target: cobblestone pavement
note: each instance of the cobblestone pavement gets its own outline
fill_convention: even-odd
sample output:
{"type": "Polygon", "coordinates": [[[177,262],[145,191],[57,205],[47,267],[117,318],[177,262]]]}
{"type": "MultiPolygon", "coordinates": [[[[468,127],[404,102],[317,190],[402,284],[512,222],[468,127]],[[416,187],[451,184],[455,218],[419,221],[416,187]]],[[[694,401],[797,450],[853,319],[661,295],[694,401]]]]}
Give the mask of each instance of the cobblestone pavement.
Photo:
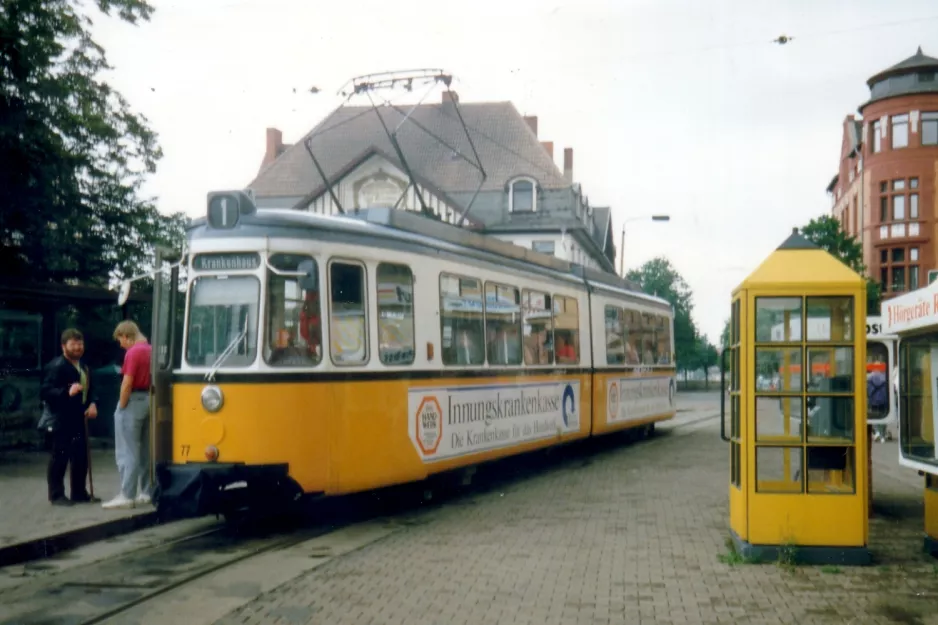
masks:
{"type": "MultiPolygon", "coordinates": [[[[116,519],[154,510],[152,506],[141,506],[133,510],[105,510],[98,504],[83,504],[70,507],[56,507],[49,504],[47,492],[46,473],[49,457],[48,453],[38,452],[6,451],[0,454],[0,547],[21,543],[99,524],[116,519]]],[[[95,495],[105,501],[114,496],[119,488],[119,478],[113,449],[94,449],[92,453],[92,473],[95,495]]],[[[70,495],[69,476],[66,472],[65,481],[66,495],[70,495]]]]}
{"type": "MultiPolygon", "coordinates": [[[[717,418],[687,424],[686,415],[675,424],[661,426],[655,439],[562,460],[534,476],[505,484],[503,488],[467,496],[423,513],[416,524],[307,573],[263,595],[218,622],[225,624],[424,624],[505,623],[517,624],[688,623],[805,623],[938,624],[938,562],[922,555],[921,477],[904,470],[886,471],[896,465],[894,445],[880,445],[873,451],[878,473],[870,541],[878,563],[865,568],[811,567],[738,563],[728,550],[727,452],[718,435],[717,418]]],[[[705,399],[692,411],[699,416],[714,412],[705,399]]],[[[718,394],[710,405],[718,408],[718,394]]]]}

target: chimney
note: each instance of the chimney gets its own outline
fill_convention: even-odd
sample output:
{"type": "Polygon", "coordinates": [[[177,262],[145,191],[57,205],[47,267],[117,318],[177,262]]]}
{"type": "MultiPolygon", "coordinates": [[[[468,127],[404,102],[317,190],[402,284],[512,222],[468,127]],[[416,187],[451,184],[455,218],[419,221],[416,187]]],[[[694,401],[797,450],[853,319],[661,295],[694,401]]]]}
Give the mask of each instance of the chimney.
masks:
{"type": "Polygon", "coordinates": [[[265,154],[260,168],[263,169],[275,161],[284,150],[281,131],[275,128],[266,128],[266,145],[265,154]]]}
{"type": "Polygon", "coordinates": [[[459,98],[457,92],[449,90],[442,93],[442,103],[459,103],[459,98]]]}
{"type": "Polygon", "coordinates": [[[565,180],[569,184],[573,184],[573,148],[564,148],[564,161],[563,172],[565,180]]]}
{"type": "Polygon", "coordinates": [[[537,137],[538,131],[538,120],[537,116],[524,116],[523,119],[528,125],[537,137]]]}
{"type": "Polygon", "coordinates": [[[544,141],[546,142],[541,142],[541,144],[548,154],[553,161],[553,141],[544,141]]]}

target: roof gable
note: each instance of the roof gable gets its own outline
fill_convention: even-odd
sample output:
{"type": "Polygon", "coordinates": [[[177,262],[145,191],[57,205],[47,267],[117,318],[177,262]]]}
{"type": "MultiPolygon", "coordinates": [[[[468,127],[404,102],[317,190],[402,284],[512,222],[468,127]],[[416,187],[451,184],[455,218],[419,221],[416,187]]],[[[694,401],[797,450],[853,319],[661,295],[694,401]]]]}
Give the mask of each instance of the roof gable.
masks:
{"type": "MultiPolygon", "coordinates": [[[[482,180],[481,174],[475,166],[473,152],[453,105],[442,103],[416,106],[405,124],[405,109],[392,107],[341,107],[328,116],[309,133],[261,171],[249,186],[258,197],[307,196],[325,184],[306,150],[305,140],[312,135],[312,147],[328,179],[333,179],[371,148],[386,154],[397,154],[387,136],[381,121],[392,130],[400,125],[397,137],[410,169],[442,193],[474,191],[482,180]]],[[[562,188],[570,186],[526,122],[510,102],[460,104],[459,109],[487,175],[482,191],[502,190],[509,179],[522,175],[533,176],[543,188],[562,188]]]]}

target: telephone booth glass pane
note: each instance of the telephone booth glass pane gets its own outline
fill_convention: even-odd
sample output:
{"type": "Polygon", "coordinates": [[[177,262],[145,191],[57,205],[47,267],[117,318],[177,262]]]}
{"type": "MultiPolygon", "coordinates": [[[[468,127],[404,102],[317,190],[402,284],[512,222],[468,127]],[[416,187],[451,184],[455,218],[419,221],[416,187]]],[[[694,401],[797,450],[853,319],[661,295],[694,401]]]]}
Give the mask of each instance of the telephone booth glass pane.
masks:
{"type": "Polygon", "coordinates": [[[732,362],[731,366],[732,370],[731,381],[731,387],[733,391],[739,391],[740,389],[739,369],[740,363],[740,355],[739,348],[732,348],[731,354],[732,362]]]}
{"type": "Polygon", "coordinates": [[[855,448],[837,446],[807,447],[807,459],[808,493],[834,494],[839,493],[852,494],[855,490],[855,448]]]}
{"type": "Polygon", "coordinates": [[[807,341],[814,342],[851,342],[853,338],[854,325],[853,321],[853,297],[808,297],[806,302],[807,314],[807,341]]]}
{"type": "Polygon", "coordinates": [[[731,438],[735,440],[739,438],[740,434],[740,399],[739,395],[736,395],[731,398],[731,438]]]}
{"type": "Polygon", "coordinates": [[[808,396],[807,401],[807,434],[809,442],[822,442],[826,439],[845,439],[853,441],[854,435],[854,401],[852,397],[842,397],[808,396]]]}
{"type": "Polygon", "coordinates": [[[809,392],[830,393],[846,392],[853,392],[853,367],[854,363],[852,347],[817,348],[813,347],[807,349],[807,355],[809,366],[809,377],[807,385],[809,392]]]}
{"type": "Polygon", "coordinates": [[[756,398],[756,441],[799,442],[803,441],[803,399],[799,397],[769,397],[761,396],[756,398]]]}
{"type": "Polygon", "coordinates": [[[796,342],[802,340],[802,298],[768,297],[756,297],[756,342],[796,342]]]}
{"type": "Polygon", "coordinates": [[[802,355],[801,348],[773,348],[761,347],[756,349],[756,368],[755,375],[756,391],[761,393],[770,392],[802,392],[802,355]]]}
{"type": "Polygon", "coordinates": [[[738,299],[737,301],[733,302],[731,310],[731,331],[730,344],[733,345],[739,343],[740,337],[740,326],[739,311],[740,303],[738,299]]]}
{"type": "Polygon", "coordinates": [[[803,493],[801,477],[802,471],[803,447],[778,447],[758,446],[756,450],[756,462],[757,478],[756,491],[761,492],[794,493],[803,493]]]}

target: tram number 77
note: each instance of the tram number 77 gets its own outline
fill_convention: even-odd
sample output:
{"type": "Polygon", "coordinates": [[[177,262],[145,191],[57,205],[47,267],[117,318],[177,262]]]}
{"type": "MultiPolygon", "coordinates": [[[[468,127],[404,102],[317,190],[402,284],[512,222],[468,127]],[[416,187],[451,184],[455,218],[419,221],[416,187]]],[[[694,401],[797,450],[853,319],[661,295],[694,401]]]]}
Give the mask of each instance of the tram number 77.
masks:
{"type": "Polygon", "coordinates": [[[182,445],[181,448],[181,456],[184,458],[188,458],[190,451],[190,445],[182,445]]]}

